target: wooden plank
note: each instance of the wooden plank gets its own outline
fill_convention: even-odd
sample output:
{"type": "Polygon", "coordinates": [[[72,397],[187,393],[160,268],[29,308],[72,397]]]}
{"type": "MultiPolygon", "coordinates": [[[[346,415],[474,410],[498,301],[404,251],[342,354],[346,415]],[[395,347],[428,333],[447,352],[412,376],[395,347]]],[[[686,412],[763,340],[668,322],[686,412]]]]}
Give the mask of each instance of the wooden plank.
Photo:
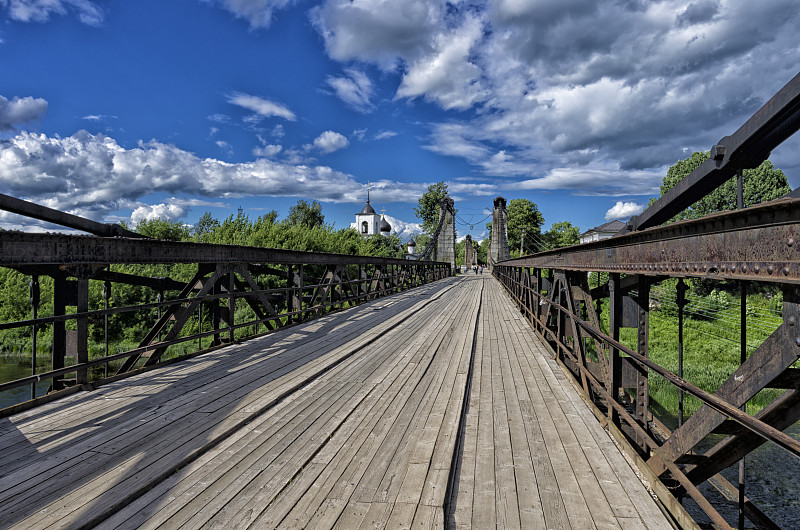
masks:
{"type": "Polygon", "coordinates": [[[23,455],[33,446],[43,450],[3,477],[0,512],[4,525],[55,528],[103,521],[107,527],[264,527],[365,528],[516,527],[520,528],[669,527],[645,489],[559,368],[547,358],[544,348],[494,279],[488,276],[446,280],[434,288],[378,301],[138,376],[48,407],[48,414],[28,411],[16,419],[15,430],[0,430],[0,442],[23,455]],[[444,512],[444,493],[452,471],[456,480],[449,514],[444,512]],[[475,348],[471,390],[465,395],[473,344],[475,348]],[[463,442],[456,439],[462,411],[464,415],[463,442]],[[43,482],[36,471],[56,477],[43,482]]]}
{"type": "MultiPolygon", "coordinates": [[[[302,467],[322,446],[318,444],[308,446],[305,456],[290,456],[284,459],[286,462],[279,475],[261,478],[256,482],[248,485],[248,489],[256,489],[256,495],[248,495],[245,499],[241,495],[236,498],[234,503],[229,504],[216,518],[235,527],[246,525],[253,520],[243,520],[238,517],[243,514],[258,513],[258,508],[253,513],[253,508],[268,506],[278,489],[292,480],[302,467]],[[238,515],[232,518],[225,515],[226,510],[238,515]]],[[[336,414],[342,418],[336,425],[337,429],[345,419],[371,395],[382,392],[380,390],[372,391],[379,387],[378,382],[391,379],[383,374],[384,370],[374,370],[374,365],[369,364],[367,371],[373,374],[374,381],[369,381],[365,384],[357,384],[361,389],[360,393],[344,407],[337,409],[336,414]]],[[[381,360],[371,355],[364,355],[372,363],[381,360]]],[[[336,429],[327,429],[324,433],[332,432],[336,429]]],[[[383,363],[387,366],[391,366],[391,363],[383,363]]],[[[360,376],[356,374],[355,380],[360,376]]]]}
{"type": "MultiPolygon", "coordinates": [[[[305,526],[309,524],[309,520],[320,505],[344,472],[349,464],[350,455],[355,455],[361,444],[360,440],[367,436],[378,420],[379,414],[366,414],[360,426],[355,430],[351,431],[351,437],[347,439],[348,445],[337,452],[327,456],[320,454],[315,461],[324,463],[324,469],[320,472],[321,476],[316,480],[309,490],[314,495],[307,495],[300,499],[298,503],[285,519],[283,523],[293,526],[305,526]]],[[[408,405],[402,406],[404,400],[413,396],[414,384],[406,384],[398,397],[395,410],[405,410],[408,405]]],[[[385,399],[381,406],[389,407],[393,402],[389,399],[385,399]]],[[[419,345],[424,351],[425,345],[423,340],[419,345]]],[[[409,368],[413,370],[414,366],[409,363],[409,368]]],[[[343,435],[339,440],[346,440],[343,435]]],[[[299,478],[303,480],[303,474],[299,478]]]]}
{"type": "Polygon", "coordinates": [[[358,529],[369,530],[381,530],[387,527],[389,517],[391,513],[392,505],[385,503],[374,502],[369,504],[370,507],[364,519],[358,529]]]}
{"type": "Polygon", "coordinates": [[[547,442],[545,438],[544,430],[547,426],[545,417],[546,409],[542,405],[542,397],[537,385],[541,383],[536,379],[525,357],[516,357],[519,364],[519,375],[525,384],[519,384],[517,392],[531,454],[533,467],[535,471],[538,491],[548,528],[566,528],[570,526],[567,510],[556,476],[556,471],[549,456],[547,442]]]}
{"type": "Polygon", "coordinates": [[[482,350],[478,347],[482,342],[485,331],[485,320],[483,316],[478,321],[475,340],[476,348],[474,358],[472,383],[466,416],[463,449],[457,471],[457,486],[452,517],[453,524],[458,528],[471,528],[472,520],[473,495],[475,484],[477,449],[477,438],[483,359],[482,350]]]}
{"type": "MultiPolygon", "coordinates": [[[[293,478],[305,461],[304,457],[290,457],[282,469],[282,478],[275,476],[259,479],[246,487],[257,491],[255,495],[237,496],[234,502],[227,505],[215,518],[234,526],[246,525],[248,521],[241,521],[236,514],[232,518],[226,512],[237,514],[259,513],[246,509],[246,505],[268,506],[271,501],[271,496],[275,494],[280,486],[293,478]],[[269,484],[269,487],[265,489],[257,484],[269,484]]],[[[331,378],[337,380],[346,380],[352,383],[364,381],[363,373],[369,373],[374,382],[365,385],[360,383],[361,391],[352,401],[353,405],[337,410],[336,414],[343,416],[349,415],[352,410],[352,406],[357,406],[371,391],[379,381],[391,381],[384,373],[392,367],[392,363],[383,363],[383,370],[375,370],[384,359],[378,353],[388,358],[397,342],[389,335],[385,345],[372,352],[365,352],[360,358],[366,362],[365,367],[357,371],[350,370],[350,376],[333,374],[331,378]]],[[[311,445],[306,454],[310,454],[312,449],[317,450],[318,445],[311,445]]],[[[333,432],[333,428],[323,432],[333,432]]]]}
{"type": "MultiPolygon", "coordinates": [[[[639,517],[651,528],[667,529],[671,527],[649,492],[646,489],[637,475],[606,431],[600,425],[587,406],[576,392],[570,392],[567,388],[564,395],[574,404],[575,408],[584,420],[585,432],[593,437],[596,444],[607,463],[607,468],[599,458],[596,462],[599,476],[608,477],[607,496],[617,518],[634,518],[639,517]],[[635,510],[635,514],[630,511],[635,510]]],[[[539,362],[547,365],[552,370],[559,369],[537,342],[535,351],[539,358],[539,362]]]]}
{"type": "MultiPolygon", "coordinates": [[[[518,357],[519,351],[515,347],[508,357],[502,357],[501,362],[504,381],[508,382],[510,388],[505,393],[514,469],[515,473],[520,524],[520,528],[542,528],[546,526],[543,508],[539,495],[537,481],[533,466],[532,449],[525,430],[520,395],[521,390],[523,398],[527,398],[527,392],[519,386],[526,384],[520,376],[514,377],[514,373],[520,371],[518,357]]],[[[507,346],[517,346],[510,342],[507,346]]],[[[513,335],[507,337],[512,339],[513,335]]]]}
{"type": "Polygon", "coordinates": [[[510,335],[512,342],[519,345],[521,352],[529,351],[529,358],[539,364],[543,374],[549,372],[553,374],[553,379],[559,381],[561,392],[556,391],[558,387],[552,386],[557,396],[556,401],[566,408],[570,407],[580,418],[582,424],[576,422],[575,416],[570,420],[574,422],[573,432],[577,437],[596,476],[602,477],[603,491],[611,506],[618,521],[624,520],[629,524],[638,518],[640,527],[648,526],[654,528],[670,528],[669,524],[649,494],[608,435],[602,428],[575,390],[577,387],[568,380],[547,353],[539,340],[531,332],[530,327],[520,323],[518,332],[510,335]]]}
{"type": "Polygon", "coordinates": [[[499,300],[493,300],[492,313],[494,324],[492,332],[492,377],[495,459],[496,495],[497,525],[504,528],[520,528],[520,523],[516,481],[508,420],[507,403],[507,393],[512,393],[511,386],[512,380],[506,382],[503,372],[503,361],[508,362],[508,351],[506,343],[500,339],[505,336],[504,324],[506,315],[501,310],[499,300]]]}
{"type": "Polygon", "coordinates": [[[482,355],[481,391],[479,401],[476,449],[475,480],[473,493],[472,526],[476,528],[489,528],[496,527],[496,505],[494,450],[494,438],[492,413],[493,407],[493,382],[492,378],[493,360],[491,353],[491,336],[492,330],[490,314],[491,305],[483,317],[484,332],[475,355],[482,355]]]}
{"type": "MultiPolygon", "coordinates": [[[[57,487],[54,487],[56,490],[60,488],[57,487]]],[[[112,450],[112,452],[113,452],[113,451],[112,450]]],[[[117,460],[118,460],[118,459],[117,458],[117,460]]],[[[71,478],[72,478],[72,477],[71,476],[71,478]]]]}
{"type": "Polygon", "coordinates": [[[334,529],[341,530],[352,530],[361,526],[366,517],[370,507],[370,503],[358,502],[349,502],[336,522],[333,526],[334,529]]]}

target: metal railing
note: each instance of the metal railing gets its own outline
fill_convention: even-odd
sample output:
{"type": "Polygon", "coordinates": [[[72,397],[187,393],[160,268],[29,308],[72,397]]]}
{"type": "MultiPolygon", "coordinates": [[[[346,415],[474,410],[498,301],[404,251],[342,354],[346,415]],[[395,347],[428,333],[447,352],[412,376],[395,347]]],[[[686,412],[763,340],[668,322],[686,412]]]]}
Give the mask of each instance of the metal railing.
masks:
{"type": "Polygon", "coordinates": [[[123,238],[11,232],[0,232],[0,266],[18,270],[20,280],[30,283],[31,319],[0,323],[0,333],[18,329],[28,330],[32,367],[28,377],[0,383],[0,392],[30,385],[32,398],[47,402],[54,393],[59,394],[89,387],[171,359],[194,355],[198,351],[290,325],[450,276],[450,264],[436,262],[294,251],[249,247],[123,238]],[[109,324],[116,318],[124,319],[138,314],[139,321],[148,321],[150,328],[134,348],[110,341],[109,324]],[[190,278],[151,277],[143,272],[147,265],[189,264],[190,278]],[[142,287],[146,302],[114,306],[114,294],[120,284],[142,287]],[[37,349],[42,349],[43,328],[50,339],[48,370],[37,370],[37,349]],[[36,384],[48,380],[50,397],[37,397],[36,384]],[[53,301],[48,316],[39,316],[41,300],[53,301]]]}

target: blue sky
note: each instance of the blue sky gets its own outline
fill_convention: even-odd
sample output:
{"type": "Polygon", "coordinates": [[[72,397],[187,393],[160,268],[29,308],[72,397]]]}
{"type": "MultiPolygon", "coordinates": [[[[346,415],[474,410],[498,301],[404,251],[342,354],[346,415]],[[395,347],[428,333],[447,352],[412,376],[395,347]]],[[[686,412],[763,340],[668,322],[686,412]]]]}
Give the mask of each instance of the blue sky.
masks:
{"type": "MultiPolygon", "coordinates": [[[[482,239],[485,213],[494,197],[527,198],[539,205],[547,223],[569,221],[585,230],[614,218],[629,219],[655,194],[668,166],[696,150],[704,150],[734,130],[798,72],[800,13],[795,0],[748,1],[532,0],[436,1],[430,0],[0,0],[0,192],[111,223],[161,217],[193,224],[206,210],[223,219],[241,208],[253,218],[275,208],[282,218],[299,198],[321,201],[326,221],[346,228],[364,204],[367,182],[371,182],[371,203],[406,237],[417,221],[412,208],[430,183],[446,181],[460,214],[459,235],[482,239]]],[[[786,172],[793,187],[800,185],[800,142],[793,138],[772,154],[772,161],[786,172]]],[[[11,214],[1,214],[0,227],[30,229],[35,226],[11,214]]]]}

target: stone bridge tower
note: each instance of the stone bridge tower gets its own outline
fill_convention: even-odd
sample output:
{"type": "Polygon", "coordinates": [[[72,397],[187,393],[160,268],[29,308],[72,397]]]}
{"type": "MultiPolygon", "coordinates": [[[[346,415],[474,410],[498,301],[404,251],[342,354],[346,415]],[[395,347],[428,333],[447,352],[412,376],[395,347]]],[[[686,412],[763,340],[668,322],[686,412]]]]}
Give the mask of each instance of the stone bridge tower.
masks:
{"type": "Polygon", "coordinates": [[[489,267],[491,271],[495,263],[510,258],[508,245],[506,200],[502,197],[497,197],[494,201],[494,205],[492,217],[492,223],[489,259],[489,267]]]}
{"type": "Polygon", "coordinates": [[[454,203],[453,199],[449,197],[445,197],[441,202],[439,216],[440,220],[444,217],[442,225],[437,241],[434,258],[435,261],[446,262],[450,263],[453,274],[455,274],[456,268],[456,255],[455,248],[456,242],[454,216],[454,203]]]}
{"type": "Polygon", "coordinates": [[[476,264],[474,255],[473,242],[470,234],[466,235],[465,248],[465,271],[469,272],[472,266],[476,264]]]}

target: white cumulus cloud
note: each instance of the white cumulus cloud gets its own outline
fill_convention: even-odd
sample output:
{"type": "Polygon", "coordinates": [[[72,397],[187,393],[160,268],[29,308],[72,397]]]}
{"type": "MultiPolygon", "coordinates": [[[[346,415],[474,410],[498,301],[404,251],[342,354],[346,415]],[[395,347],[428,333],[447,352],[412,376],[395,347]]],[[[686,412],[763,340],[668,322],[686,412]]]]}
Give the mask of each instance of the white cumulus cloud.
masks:
{"type": "Polygon", "coordinates": [[[242,93],[236,93],[228,96],[228,102],[254,112],[259,117],[269,118],[274,116],[283,118],[290,121],[296,121],[296,117],[294,113],[286,107],[282,105],[260,97],[242,93]]]}
{"type": "MultiPolygon", "coordinates": [[[[121,211],[140,209],[137,218],[147,218],[155,210],[144,208],[143,198],[154,193],[167,193],[179,196],[190,190],[199,197],[195,199],[172,199],[164,203],[174,207],[158,212],[175,216],[183,209],[217,200],[249,196],[310,197],[327,202],[362,203],[364,186],[350,175],[325,166],[289,163],[260,158],[251,162],[231,163],[212,158],[202,158],[173,145],[155,141],[141,142],[134,148],[126,149],[108,136],[81,131],[69,137],[55,137],[23,131],[0,143],[0,187],[9,195],[100,221],[121,211]]],[[[416,202],[430,184],[382,180],[373,183],[373,199],[383,202],[416,202]]],[[[458,193],[480,194],[484,191],[481,185],[455,183],[458,193]]]]}
{"type": "Polygon", "coordinates": [[[626,220],[633,216],[641,213],[646,206],[632,202],[617,201],[615,205],[605,213],[605,221],[620,220],[626,220]]]}
{"type": "Polygon", "coordinates": [[[468,18],[463,25],[449,32],[436,35],[434,49],[430,54],[420,57],[411,63],[396,94],[396,98],[411,98],[423,96],[438,103],[445,109],[454,109],[465,110],[486,97],[487,93],[480,84],[481,68],[474,63],[471,57],[472,48],[482,39],[483,30],[481,21],[476,18],[468,18]]]}
{"type": "Polygon", "coordinates": [[[21,98],[15,97],[10,100],[0,95],[0,132],[12,130],[18,125],[41,119],[43,117],[48,105],[47,101],[41,98],[34,98],[29,96],[21,98]]]}
{"type": "Polygon", "coordinates": [[[64,15],[69,12],[75,12],[80,20],[87,25],[100,25],[103,20],[103,12],[96,2],[88,0],[0,0],[0,6],[8,11],[10,18],[23,22],[37,22],[42,23],[48,21],[52,15],[64,15]]]}
{"type": "Polygon", "coordinates": [[[355,110],[363,113],[367,113],[372,111],[376,108],[371,102],[374,92],[373,84],[367,76],[363,72],[353,69],[349,69],[345,71],[346,75],[338,77],[334,76],[329,76],[325,82],[334,90],[335,95],[349,106],[355,110]]]}
{"type": "Polygon", "coordinates": [[[134,226],[139,224],[142,221],[148,221],[158,219],[168,220],[172,221],[184,218],[188,212],[186,208],[176,204],[161,203],[153,205],[142,205],[133,210],[131,217],[131,221],[134,226]]]}
{"type": "Polygon", "coordinates": [[[388,131],[382,131],[380,132],[375,136],[375,140],[379,140],[388,139],[396,136],[400,133],[394,132],[396,131],[386,130],[388,131]]]}
{"type": "Polygon", "coordinates": [[[344,148],[349,145],[348,139],[340,133],[329,130],[324,132],[318,137],[313,142],[315,148],[319,149],[322,153],[330,153],[344,148]]]}
{"type": "Polygon", "coordinates": [[[652,193],[654,180],[636,172],[660,173],[687,151],[705,150],[738,127],[798,72],[794,58],[800,51],[795,32],[800,23],[796,0],[779,0],[757,3],[746,0],[683,0],[598,2],[594,0],[501,0],[445,3],[438,0],[323,0],[310,14],[331,58],[344,64],[365,63],[395,74],[398,84],[394,98],[421,99],[445,109],[465,111],[430,125],[432,133],[427,148],[439,154],[463,158],[487,175],[526,179],[527,188],[568,189],[627,195],[652,193]],[[636,176],[628,182],[610,182],[626,178],[629,171],[636,176]],[[578,174],[593,175],[592,179],[576,178],[578,174]]]}
{"type": "Polygon", "coordinates": [[[270,158],[275,156],[281,152],[283,148],[281,145],[271,144],[267,144],[253,149],[253,155],[257,157],[261,157],[270,158]]]}
{"type": "Polygon", "coordinates": [[[207,2],[214,2],[233,14],[238,18],[246,19],[252,28],[268,28],[271,24],[273,17],[273,12],[285,8],[292,3],[292,0],[203,0],[207,2]]]}

